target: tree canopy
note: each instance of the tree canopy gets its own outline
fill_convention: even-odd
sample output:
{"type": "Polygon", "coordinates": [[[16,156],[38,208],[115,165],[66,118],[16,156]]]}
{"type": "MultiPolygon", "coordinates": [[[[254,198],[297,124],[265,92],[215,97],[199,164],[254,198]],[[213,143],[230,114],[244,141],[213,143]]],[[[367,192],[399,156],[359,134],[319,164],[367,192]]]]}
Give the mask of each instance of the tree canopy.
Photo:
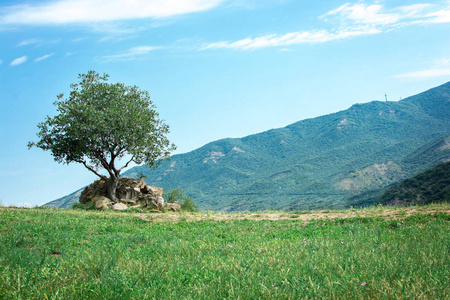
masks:
{"type": "Polygon", "coordinates": [[[165,137],[169,132],[169,127],[159,117],[147,91],[140,90],[137,86],[127,86],[122,83],[107,83],[109,75],[105,74],[101,75],[94,71],[79,75],[79,82],[71,85],[71,91],[69,97],[65,100],[63,93],[57,96],[58,100],[54,104],[57,108],[58,114],[53,117],[47,116],[46,120],[38,124],[39,131],[37,135],[39,140],[28,144],[29,148],[34,146],[51,152],[56,162],[68,164],[74,162],[83,164],[89,170],[108,182],[108,196],[115,202],[115,190],[120,176],[120,172],[132,162],[139,164],[145,163],[154,169],[163,159],[169,159],[170,153],[176,147],[165,137]],[[99,170],[104,168],[110,177],[103,175],[99,170]],[[115,166],[119,161],[124,163],[120,166],[115,166]]]}

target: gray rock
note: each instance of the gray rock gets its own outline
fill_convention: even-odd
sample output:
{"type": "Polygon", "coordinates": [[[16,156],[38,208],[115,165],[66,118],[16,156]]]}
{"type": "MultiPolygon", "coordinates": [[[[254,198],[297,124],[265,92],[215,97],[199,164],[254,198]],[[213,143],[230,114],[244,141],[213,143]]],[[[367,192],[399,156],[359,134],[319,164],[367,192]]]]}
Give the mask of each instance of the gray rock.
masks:
{"type": "Polygon", "coordinates": [[[102,196],[98,196],[94,198],[91,200],[95,203],[95,207],[99,209],[108,209],[112,202],[109,198],[102,196]]]}
{"type": "Polygon", "coordinates": [[[110,207],[114,210],[120,211],[123,210],[127,210],[128,208],[126,204],[122,203],[116,203],[110,207]]]}
{"type": "MultiPolygon", "coordinates": [[[[147,186],[144,179],[120,178],[116,191],[116,198],[119,203],[126,203],[135,206],[139,205],[142,207],[146,207],[157,210],[162,211],[166,204],[162,196],[163,194],[163,189],[159,187],[147,186]]],[[[97,208],[107,209],[108,208],[112,208],[112,202],[107,198],[106,181],[104,180],[98,180],[83,190],[80,196],[80,203],[86,203],[90,201],[94,202],[97,208]]]]}
{"type": "Polygon", "coordinates": [[[180,211],[181,211],[181,205],[177,202],[173,202],[175,203],[167,203],[165,204],[167,209],[175,212],[180,211]]]}

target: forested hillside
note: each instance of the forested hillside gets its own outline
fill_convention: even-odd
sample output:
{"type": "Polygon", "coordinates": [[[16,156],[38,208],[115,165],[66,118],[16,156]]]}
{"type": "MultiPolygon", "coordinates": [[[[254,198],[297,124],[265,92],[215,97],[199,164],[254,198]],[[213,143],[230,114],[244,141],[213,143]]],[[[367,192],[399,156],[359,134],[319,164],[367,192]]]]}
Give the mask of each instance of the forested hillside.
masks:
{"type": "Polygon", "coordinates": [[[148,176],[146,183],[162,187],[166,190],[180,188],[195,199],[200,208],[225,211],[279,209],[310,209],[374,204],[383,191],[389,186],[406,178],[411,177],[450,158],[449,147],[438,147],[439,143],[449,143],[450,127],[450,82],[399,102],[375,101],[363,104],[356,104],[344,111],[298,122],[283,128],[275,129],[241,138],[225,139],[213,142],[188,153],[175,155],[153,172],[144,166],[129,169],[123,176],[135,177],[141,172],[148,176]]]}
{"type": "Polygon", "coordinates": [[[450,162],[445,162],[412,178],[405,180],[399,184],[388,189],[379,200],[379,203],[384,205],[399,206],[420,205],[424,205],[433,203],[450,202],[450,162]]]}
{"type": "Polygon", "coordinates": [[[276,129],[238,139],[225,139],[211,143],[191,152],[175,156],[152,173],[145,167],[136,167],[126,174],[132,176],[139,172],[147,173],[149,183],[168,189],[179,187],[194,197],[203,209],[252,210],[274,208],[310,209],[328,206],[335,207],[344,206],[359,194],[381,188],[400,180],[414,175],[441,162],[448,154],[448,149],[433,148],[430,144],[450,134],[450,82],[436,88],[398,102],[386,102],[376,101],[364,104],[356,104],[344,111],[295,123],[284,128],[276,129]],[[367,182],[357,180],[359,176],[367,182]],[[371,176],[363,176],[365,171],[371,176]]]}

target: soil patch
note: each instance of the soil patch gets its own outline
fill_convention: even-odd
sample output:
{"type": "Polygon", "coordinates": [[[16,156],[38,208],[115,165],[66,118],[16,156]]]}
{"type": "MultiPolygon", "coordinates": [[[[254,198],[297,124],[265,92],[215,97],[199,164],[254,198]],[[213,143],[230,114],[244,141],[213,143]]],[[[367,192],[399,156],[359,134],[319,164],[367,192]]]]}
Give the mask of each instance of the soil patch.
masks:
{"type": "Polygon", "coordinates": [[[211,212],[212,213],[196,213],[192,214],[186,213],[173,213],[151,214],[136,214],[136,216],[145,221],[158,222],[170,221],[174,222],[181,221],[195,221],[208,220],[221,221],[242,220],[246,219],[251,220],[269,220],[273,221],[286,219],[307,221],[322,219],[340,219],[355,218],[378,217],[382,217],[388,220],[393,219],[398,220],[403,219],[416,214],[432,214],[440,212],[446,214],[450,214],[450,209],[447,207],[443,208],[429,207],[418,208],[418,206],[413,208],[376,208],[357,210],[331,211],[316,211],[296,213],[297,212],[257,213],[232,213],[228,214],[211,212]]]}

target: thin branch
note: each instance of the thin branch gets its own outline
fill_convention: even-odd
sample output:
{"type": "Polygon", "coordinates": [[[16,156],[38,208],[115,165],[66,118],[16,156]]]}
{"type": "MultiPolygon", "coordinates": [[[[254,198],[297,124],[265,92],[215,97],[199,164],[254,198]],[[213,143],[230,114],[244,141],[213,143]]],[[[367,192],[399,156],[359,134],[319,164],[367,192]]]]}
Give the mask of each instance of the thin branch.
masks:
{"type": "Polygon", "coordinates": [[[77,161],[75,162],[81,163],[89,170],[98,176],[102,179],[105,179],[106,181],[107,177],[106,176],[99,174],[96,170],[91,167],[87,165],[86,161],[77,161]]]}
{"type": "Polygon", "coordinates": [[[119,173],[120,172],[129,165],[129,163],[133,161],[134,159],[134,154],[131,159],[122,167],[119,169],[119,173]]]}

